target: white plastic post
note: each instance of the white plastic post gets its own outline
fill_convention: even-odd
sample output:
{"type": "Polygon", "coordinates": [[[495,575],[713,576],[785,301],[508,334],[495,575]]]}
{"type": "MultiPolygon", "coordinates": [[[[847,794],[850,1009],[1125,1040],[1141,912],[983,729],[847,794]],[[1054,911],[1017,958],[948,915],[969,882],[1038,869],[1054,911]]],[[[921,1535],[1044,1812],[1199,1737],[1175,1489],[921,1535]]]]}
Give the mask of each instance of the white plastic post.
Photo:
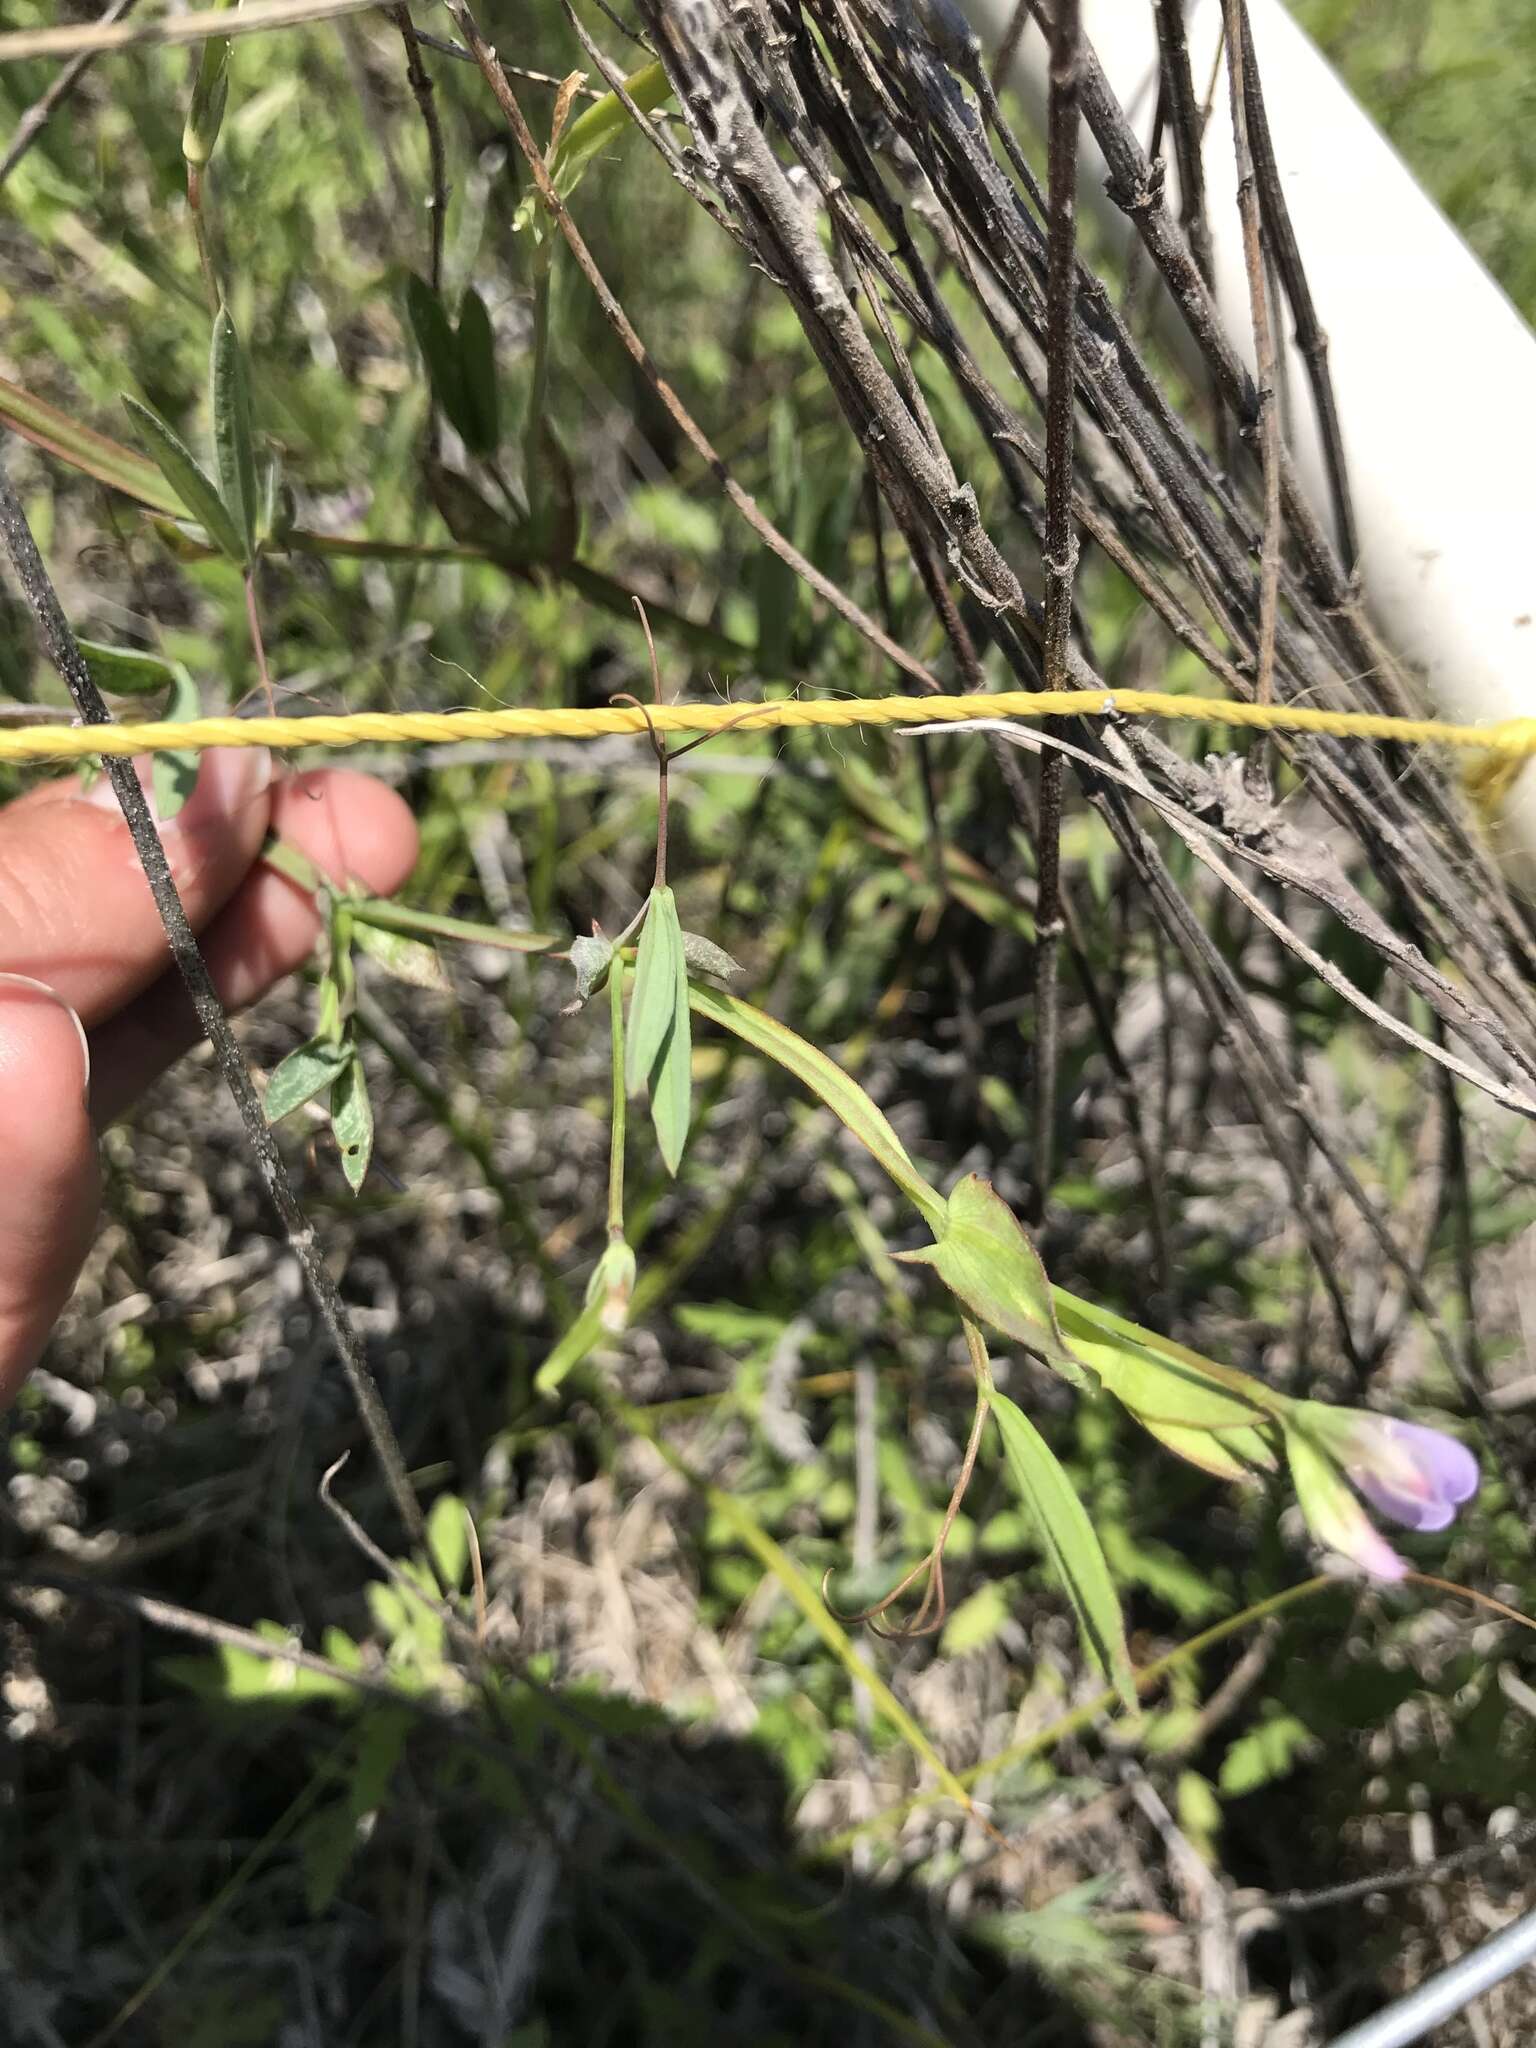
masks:
{"type": "MultiPolygon", "coordinates": [[[[1536,337],[1278,0],[1249,0],[1253,37],[1278,166],[1319,317],[1327,332],[1360,536],[1362,588],[1382,632],[1442,715],[1469,723],[1536,714],[1536,337]]],[[[1229,100],[1224,71],[1217,74],[1203,156],[1218,302],[1230,333],[1253,363],[1247,280],[1241,248],[1229,100]]],[[[1146,143],[1150,138],[1160,70],[1151,0],[1083,0],[1083,26],[1118,98],[1146,143]]],[[[1328,518],[1327,480],[1302,362],[1291,346],[1286,367],[1289,440],[1317,511],[1328,518]]],[[[1513,866],[1536,873],[1536,762],[1523,769],[1499,821],[1513,866]]],[[[1222,0],[1186,0],[1185,12],[1196,90],[1203,95],[1220,51],[1222,0]]],[[[1043,127],[1047,53],[1033,23],[1023,35],[1009,80],[1043,127]]],[[[1103,189],[1107,171],[1087,132],[1081,137],[1083,198],[1115,233],[1131,232],[1103,189]]],[[[969,17],[989,51],[1007,31],[1015,0],[963,0],[969,17]]],[[[1178,199],[1172,144],[1165,148],[1169,192],[1178,199]]]]}

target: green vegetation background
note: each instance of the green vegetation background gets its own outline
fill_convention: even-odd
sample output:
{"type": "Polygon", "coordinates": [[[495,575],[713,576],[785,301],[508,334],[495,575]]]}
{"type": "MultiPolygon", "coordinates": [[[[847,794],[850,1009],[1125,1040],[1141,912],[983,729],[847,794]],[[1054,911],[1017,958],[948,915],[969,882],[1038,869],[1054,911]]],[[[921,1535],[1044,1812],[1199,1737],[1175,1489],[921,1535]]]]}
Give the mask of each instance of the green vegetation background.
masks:
{"type": "MultiPolygon", "coordinates": [[[[945,1308],[889,1261],[906,1223],[824,1117],[714,1042],[700,1056],[701,1130],[676,1188],[640,1153],[631,1179],[645,1304],[632,1339],[543,1408],[530,1389],[601,1246],[606,1056],[600,1017],[561,1021],[565,976],[478,953],[454,961],[455,1000],[375,986],[407,1048],[369,1053],[381,1115],[377,1172],[354,1204],[321,1134],[288,1147],[310,1211],[362,1302],[375,1357],[455,1581],[469,1584],[458,1497],[481,1532],[496,1652],[554,1694],[503,1681],[516,1765],[233,1651],[201,1653],[99,1610],[8,1609],[0,1977],[37,2041],[302,2042],[1192,2041],[1203,2036],[1195,1856],[1253,1899],[1404,1863],[1416,1811],[1441,1851],[1469,1845],[1531,1785],[1536,1722],[1503,1681],[1529,1664],[1495,1623],[1338,1590],[1277,1617],[1255,1670],[1216,1717],[1245,1638],[1179,1667],[1136,1735],[1089,1728],[987,1780],[995,1816],[1024,1845],[996,1858],[940,1804],[819,1864],[805,1847],[918,1789],[912,1752],[867,1706],[744,1526],[848,1602],[887,1586],[931,1538],[958,1459],[967,1408],[945,1308]],[[734,1513],[657,1458],[647,1431],[720,1486],[734,1513]],[[873,1535],[858,1524],[872,1447],[880,1504],[873,1535]]],[[[462,1699],[460,1660],[316,1505],[316,1481],[352,1428],[205,1068],[192,1067],[107,1142],[110,1223],[43,1378],[8,1425],[4,1545],[20,1564],[69,1565],[244,1626],[292,1632],[342,1666],[462,1699]],[[78,1430],[62,1385],[94,1404],[78,1430]]],[[[915,757],[897,746],[724,740],[680,773],[673,869],[685,918],[739,955],[755,998],[849,1061],[941,1178],[975,1166],[1016,1197],[1026,1173],[1027,1044],[1009,1002],[1029,959],[1025,849],[999,841],[985,761],[954,750],[938,793],[953,870],[935,887],[915,757]],[[979,1069],[959,1037],[965,1006],[997,1010],[979,1069]]],[[[595,600],[593,576],[640,588],[711,636],[661,635],[671,688],[887,686],[738,527],[564,265],[552,297],[551,415],[577,479],[585,586],[468,563],[290,560],[264,575],[266,634],[281,687],[328,706],[594,702],[647,684],[625,599],[595,600]]],[[[425,392],[402,306],[403,272],[426,266],[425,147],[387,30],[359,24],[239,42],[213,194],[264,433],[282,448],[306,524],[409,545],[446,539],[420,478],[425,392]]],[[[0,373],[122,440],[129,391],[200,437],[208,323],[180,187],[186,54],[104,61],[0,199],[0,373]]],[[[609,279],[748,487],[820,565],[868,590],[872,562],[849,443],[787,311],[641,150],[622,146],[583,183],[578,214],[609,279]]],[[[1140,1192],[1084,1018],[1071,1016],[1063,1096],[1074,1104],[1044,1252],[1056,1278],[1224,1358],[1341,1385],[1325,1342],[1286,1351],[1306,1266],[1227,1088],[1179,1138],[1177,1273],[1155,1283],[1140,1192]]],[[[1536,17],[1490,0],[1310,0],[1298,10],[1529,318],[1536,313],[1536,17]]],[[[564,931],[624,919],[649,875],[653,780],[633,751],[546,749],[523,760],[387,761],[422,820],[413,902],[564,931]]],[[[1126,1593],[1141,1662],[1305,1577],[1307,1558],[1277,1500],[1235,1498],[1021,1368],[1020,1388],[1084,1492],[1126,1593]]],[[[953,1768],[973,1768],[1094,1695],[1032,1536],[988,1463],[954,1532],[948,1622],[935,1643],[863,1644],[953,1768]]],[[[31,453],[14,467],[78,625],[116,639],[148,621],[215,706],[253,687],[237,578],[223,564],[174,561],[122,503],[31,453]]],[[[1519,1871],[1495,1866],[1433,1901],[1419,1891],[1258,1930],[1243,1950],[1252,2035],[1313,1998],[1336,2027],[1521,1898],[1519,1871]]],[[[480,286],[496,331],[505,417],[521,422],[531,386],[530,253],[497,120],[472,72],[433,65],[451,156],[447,277],[480,286]]],[[[1303,1043],[1323,1049],[1375,1194],[1412,1202],[1425,1089],[1314,989],[1290,991],[1303,1043]]],[[[1521,1367],[1511,1250],[1536,1213],[1511,1132],[1480,1122],[1473,1176],[1491,1371],[1521,1367]]],[[[1157,965],[1092,821],[1073,816],[1066,849],[1119,997],[1155,986],[1157,965]]],[[[1423,1563],[1536,1601],[1528,1537],[1495,1490],[1423,1563]]],[[[560,76],[579,60],[555,8],[485,10],[502,55],[560,76]]],[[[269,1067],[309,1028],[302,990],[248,1026],[252,1058],[269,1067]]],[[[1385,1389],[1433,1404],[1448,1392],[1405,1329],[1385,1389]]],[[[0,682],[54,694],[8,610],[0,682]]],[[[0,72],[0,106],[13,119],[52,75],[34,64],[0,72]]],[[[892,567],[898,630],[929,644],[922,592],[892,567]]],[[[342,1492],[373,1529],[388,1515],[355,1456],[342,1492]]],[[[1426,1242],[1429,1284],[1449,1301],[1453,1246],[1438,1228],[1426,1242]]],[[[1121,651],[1132,623],[1107,585],[1095,625],[1121,651]]],[[[484,477],[467,531],[505,509],[484,477]]],[[[506,461],[514,504],[529,484],[514,432],[506,461]]],[[[13,0],[8,26],[47,19],[41,0],[13,0]]]]}

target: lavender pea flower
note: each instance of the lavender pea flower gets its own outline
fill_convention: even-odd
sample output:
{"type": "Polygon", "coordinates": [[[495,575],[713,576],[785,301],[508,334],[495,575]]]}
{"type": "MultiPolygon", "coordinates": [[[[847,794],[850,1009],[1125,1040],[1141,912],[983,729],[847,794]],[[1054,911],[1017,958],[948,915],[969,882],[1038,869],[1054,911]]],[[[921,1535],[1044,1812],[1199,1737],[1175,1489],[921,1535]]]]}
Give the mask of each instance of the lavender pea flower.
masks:
{"type": "MultiPolygon", "coordinates": [[[[1296,1434],[1343,1472],[1374,1509],[1416,1532],[1435,1532],[1450,1526],[1459,1507],[1475,1493],[1479,1479],[1477,1461],[1463,1445],[1440,1431],[1359,1410],[1337,1408],[1314,1402],[1298,1402],[1290,1417],[1296,1434]]],[[[1357,1510],[1353,1514],[1316,1467],[1307,1473],[1312,1485],[1297,1490],[1315,1534],[1376,1576],[1398,1579],[1406,1568],[1357,1510]]],[[[1301,1479],[1293,1450],[1293,1475],[1301,1479]]]]}
{"type": "Polygon", "coordinates": [[[1473,1454],[1457,1440],[1437,1430],[1359,1410],[1334,1408],[1320,1403],[1302,1402],[1296,1420],[1335,1458],[1355,1486],[1376,1510],[1416,1532],[1442,1531],[1453,1522],[1458,1508],[1476,1493],[1480,1473],[1473,1454]]]}

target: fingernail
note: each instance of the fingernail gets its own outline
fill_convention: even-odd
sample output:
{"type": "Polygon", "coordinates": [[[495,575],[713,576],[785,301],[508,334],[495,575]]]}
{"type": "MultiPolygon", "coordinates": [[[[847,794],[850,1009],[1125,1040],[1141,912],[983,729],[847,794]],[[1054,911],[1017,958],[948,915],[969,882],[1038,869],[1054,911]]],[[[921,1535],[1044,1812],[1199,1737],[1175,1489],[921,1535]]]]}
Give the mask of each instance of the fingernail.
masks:
{"type": "Polygon", "coordinates": [[[43,998],[54,1004],[67,1015],[74,1027],[80,1049],[82,1064],[82,1100],[88,1104],[91,1063],[89,1043],[82,1021],[71,1005],[48,984],[29,976],[0,971],[0,1004],[4,1001],[7,990],[22,998],[43,998]]]}

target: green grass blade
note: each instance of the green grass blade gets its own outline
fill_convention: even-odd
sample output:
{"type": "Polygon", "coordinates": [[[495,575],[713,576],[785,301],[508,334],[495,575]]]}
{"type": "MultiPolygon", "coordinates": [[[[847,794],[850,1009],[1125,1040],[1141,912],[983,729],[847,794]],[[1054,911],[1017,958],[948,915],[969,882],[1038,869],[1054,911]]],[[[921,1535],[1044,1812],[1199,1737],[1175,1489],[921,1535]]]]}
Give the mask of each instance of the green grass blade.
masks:
{"type": "Polygon", "coordinates": [[[76,422],[73,418],[12,382],[0,378],[0,423],[71,467],[171,518],[185,516],[185,507],[179,496],[170,488],[155,465],[130,448],[76,422]]]}

